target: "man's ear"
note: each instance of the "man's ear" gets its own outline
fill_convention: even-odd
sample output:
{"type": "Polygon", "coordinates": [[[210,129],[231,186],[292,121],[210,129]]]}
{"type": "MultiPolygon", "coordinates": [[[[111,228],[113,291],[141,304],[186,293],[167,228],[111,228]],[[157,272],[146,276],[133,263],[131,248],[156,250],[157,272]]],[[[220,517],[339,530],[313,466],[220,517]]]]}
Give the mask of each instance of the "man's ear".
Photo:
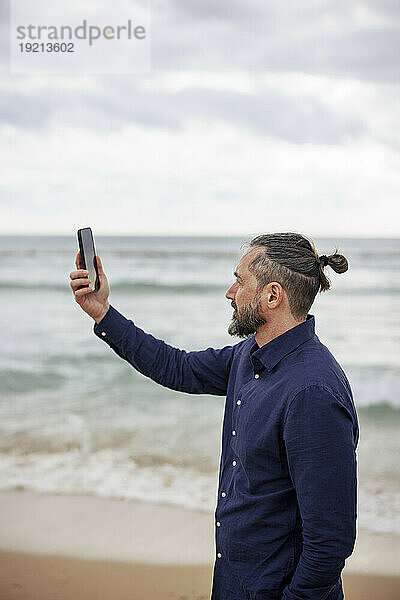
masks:
{"type": "Polygon", "coordinates": [[[283,289],[281,285],[277,282],[270,282],[266,287],[266,295],[267,301],[269,308],[276,308],[282,302],[283,296],[283,289]]]}

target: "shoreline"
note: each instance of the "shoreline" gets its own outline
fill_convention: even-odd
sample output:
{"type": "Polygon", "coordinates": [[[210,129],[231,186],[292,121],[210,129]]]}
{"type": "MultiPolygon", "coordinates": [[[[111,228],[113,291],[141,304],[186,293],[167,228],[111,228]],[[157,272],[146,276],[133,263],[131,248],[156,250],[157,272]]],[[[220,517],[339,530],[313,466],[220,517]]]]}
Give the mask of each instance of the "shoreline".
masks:
{"type": "MultiPolygon", "coordinates": [[[[170,506],[75,495],[68,496],[27,491],[2,491],[0,497],[0,599],[5,600],[173,600],[207,600],[210,596],[214,556],[214,515],[170,506]]],[[[343,575],[346,600],[395,600],[400,597],[400,574],[398,565],[400,554],[400,536],[359,531],[355,551],[346,563],[343,575]]]]}

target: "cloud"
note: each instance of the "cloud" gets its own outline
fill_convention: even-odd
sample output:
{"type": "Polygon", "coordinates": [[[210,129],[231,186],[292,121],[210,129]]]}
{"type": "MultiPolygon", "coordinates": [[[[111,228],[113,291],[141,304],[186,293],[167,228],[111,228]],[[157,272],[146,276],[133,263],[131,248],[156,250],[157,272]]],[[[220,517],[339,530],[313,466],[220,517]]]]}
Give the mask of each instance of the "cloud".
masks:
{"type": "Polygon", "coordinates": [[[47,103],[45,98],[28,93],[16,92],[8,90],[2,90],[0,97],[0,121],[9,126],[14,126],[20,129],[41,129],[45,126],[50,115],[55,110],[55,106],[47,101],[47,103]]]}
{"type": "MultiPolygon", "coordinates": [[[[232,0],[228,3],[223,0],[172,0],[168,3],[152,2],[152,62],[154,72],[169,70],[211,70],[217,71],[237,70],[250,71],[256,74],[281,71],[349,77],[364,80],[388,82],[399,81],[400,69],[400,12],[399,3],[394,0],[326,0],[322,3],[317,0],[287,0],[281,3],[270,0],[251,0],[245,3],[238,0],[232,0]]],[[[3,51],[8,37],[8,11],[6,2],[0,0],[0,23],[3,51]]],[[[1,54],[4,67],[8,61],[8,51],[1,54]]],[[[114,8],[118,15],[118,2],[114,8]]]]}
{"type": "Polygon", "coordinates": [[[246,3],[232,2],[198,2],[194,0],[174,0],[167,10],[159,12],[157,6],[153,12],[153,65],[155,69],[203,69],[214,70],[241,69],[259,73],[263,71],[281,71],[329,74],[373,81],[395,82],[399,80],[400,68],[398,57],[400,50],[400,12],[398,3],[387,1],[382,3],[370,0],[350,2],[343,0],[320,2],[309,0],[289,0],[284,3],[255,0],[246,3]]]}
{"type": "Polygon", "coordinates": [[[60,93],[52,87],[45,94],[41,87],[34,92],[12,91],[6,88],[0,96],[0,121],[19,127],[37,129],[49,124],[56,115],[62,120],[79,123],[84,129],[115,126],[119,128],[131,124],[174,131],[184,129],[192,121],[201,121],[211,126],[216,123],[223,122],[240,129],[246,129],[258,136],[272,136],[297,144],[311,143],[324,144],[338,144],[362,134],[365,128],[360,118],[340,116],[310,94],[291,95],[272,88],[250,93],[200,88],[193,85],[175,92],[144,90],[132,83],[113,86],[104,85],[88,91],[82,96],[70,89],[60,93]]]}
{"type": "Polygon", "coordinates": [[[301,39],[293,41],[284,51],[282,44],[266,49],[261,61],[267,68],[278,71],[296,71],[345,77],[393,83],[400,80],[400,29],[386,28],[324,36],[316,35],[312,38],[301,39]]]}
{"type": "Polygon", "coordinates": [[[222,1],[208,0],[204,0],[200,3],[193,0],[173,0],[170,4],[172,8],[171,13],[175,13],[175,10],[189,19],[216,20],[230,21],[239,19],[242,20],[247,20],[254,11],[257,3],[244,3],[239,0],[232,0],[228,3],[222,1]]]}
{"type": "MultiPolygon", "coordinates": [[[[305,0],[232,2],[187,0],[153,1],[153,71],[147,76],[53,76],[9,76],[6,61],[0,81],[0,162],[5,166],[0,185],[3,206],[1,231],[71,231],[78,218],[105,232],[137,232],[238,233],[260,228],[303,228],[321,233],[398,234],[398,222],[386,216],[395,213],[400,189],[399,149],[400,129],[398,90],[397,32],[400,20],[397,4],[391,1],[305,0]]],[[[0,22],[3,32],[8,28],[8,20],[0,22]]],[[[0,15],[7,5],[0,0],[0,15]]]]}

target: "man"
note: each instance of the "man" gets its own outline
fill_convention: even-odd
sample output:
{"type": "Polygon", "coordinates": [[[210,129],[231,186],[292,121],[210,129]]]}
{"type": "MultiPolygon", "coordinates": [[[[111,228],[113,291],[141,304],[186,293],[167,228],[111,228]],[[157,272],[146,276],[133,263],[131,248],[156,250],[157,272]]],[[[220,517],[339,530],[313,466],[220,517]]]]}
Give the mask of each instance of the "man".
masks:
{"type": "Polygon", "coordinates": [[[338,274],[347,270],[347,260],[340,254],[318,256],[312,241],[294,232],[260,235],[252,240],[235,271],[236,280],[225,295],[235,309],[228,333],[246,339],[233,346],[196,352],[187,352],[174,348],[144,332],[108,304],[109,286],[97,256],[101,285],[97,294],[77,287],[88,283],[86,272],[79,269],[79,253],[76,262],[78,270],[71,273],[71,286],[77,302],[95,321],[94,333],[139,371],[164,386],[189,393],[226,395],[217,507],[215,513],[215,534],[216,548],[212,600],[343,600],[341,574],[345,560],[352,552],[355,540],[356,506],[356,448],[358,440],[358,423],[350,386],[342,369],[314,332],[315,320],[309,311],[318,291],[328,290],[330,284],[323,270],[329,264],[338,274]]]}

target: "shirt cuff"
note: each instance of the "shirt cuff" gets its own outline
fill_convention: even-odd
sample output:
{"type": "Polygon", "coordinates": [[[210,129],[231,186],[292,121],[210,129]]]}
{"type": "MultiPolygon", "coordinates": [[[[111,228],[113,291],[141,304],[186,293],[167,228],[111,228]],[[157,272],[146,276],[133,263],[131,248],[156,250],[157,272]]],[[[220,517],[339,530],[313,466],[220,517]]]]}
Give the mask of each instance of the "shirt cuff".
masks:
{"type": "Polygon", "coordinates": [[[111,305],[110,306],[106,314],[100,322],[94,324],[93,330],[97,337],[98,337],[109,344],[118,345],[125,333],[128,326],[131,322],[127,319],[111,305]]]}

